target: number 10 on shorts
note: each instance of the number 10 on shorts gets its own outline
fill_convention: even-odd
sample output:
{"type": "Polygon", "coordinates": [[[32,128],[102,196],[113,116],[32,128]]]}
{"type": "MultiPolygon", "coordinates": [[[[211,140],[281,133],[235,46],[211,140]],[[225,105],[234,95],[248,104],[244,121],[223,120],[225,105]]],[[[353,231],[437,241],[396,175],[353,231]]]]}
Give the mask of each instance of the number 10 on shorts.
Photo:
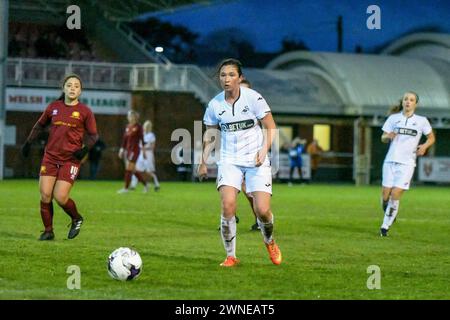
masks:
{"type": "Polygon", "coordinates": [[[76,175],[77,177],[78,167],[74,166],[71,166],[70,171],[70,178],[73,180],[75,180],[76,175]]]}

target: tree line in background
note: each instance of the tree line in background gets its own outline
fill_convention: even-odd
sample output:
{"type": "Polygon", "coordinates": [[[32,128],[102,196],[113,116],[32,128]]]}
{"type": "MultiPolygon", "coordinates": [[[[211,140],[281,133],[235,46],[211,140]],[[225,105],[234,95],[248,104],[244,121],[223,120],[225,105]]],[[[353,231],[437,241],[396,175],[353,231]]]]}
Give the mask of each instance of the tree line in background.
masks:
{"type": "MultiPolygon", "coordinates": [[[[170,60],[175,63],[183,63],[196,64],[202,66],[213,66],[224,57],[234,57],[240,60],[246,67],[260,68],[264,67],[273,59],[283,53],[299,50],[310,50],[303,40],[293,37],[285,37],[280,44],[280,50],[276,52],[263,52],[257,51],[253,43],[249,34],[238,28],[226,28],[215,31],[202,38],[198,34],[193,32],[184,26],[174,25],[168,22],[164,22],[151,16],[148,20],[130,22],[129,26],[152,46],[160,46],[164,48],[164,55],[170,60]]],[[[376,54],[380,53],[391,41],[369,48],[365,48],[360,44],[355,44],[354,53],[363,53],[363,52],[376,54]]],[[[412,33],[421,32],[444,32],[444,30],[437,26],[429,25],[409,30],[398,37],[405,36],[412,33]]]]}
{"type": "Polygon", "coordinates": [[[203,66],[212,66],[224,57],[232,56],[238,59],[248,67],[263,67],[276,56],[289,51],[300,50],[310,50],[303,41],[296,39],[287,37],[282,40],[280,52],[258,52],[250,39],[250,36],[243,31],[237,28],[228,28],[215,31],[202,38],[198,34],[191,31],[185,27],[171,24],[152,17],[144,21],[137,21],[129,23],[130,27],[153,47],[160,46],[164,48],[164,55],[170,60],[175,63],[186,63],[195,64],[203,66]]]}

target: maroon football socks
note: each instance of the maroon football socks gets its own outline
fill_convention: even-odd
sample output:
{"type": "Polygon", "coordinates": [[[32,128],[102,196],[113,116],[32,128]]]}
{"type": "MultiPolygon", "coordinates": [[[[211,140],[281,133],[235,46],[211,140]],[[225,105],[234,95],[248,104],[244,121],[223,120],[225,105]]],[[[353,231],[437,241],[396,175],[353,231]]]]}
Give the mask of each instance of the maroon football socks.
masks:
{"type": "Polygon", "coordinates": [[[145,185],[146,185],[146,181],[145,180],[142,172],[136,171],[134,174],[138,180],[140,182],[145,185]]]}
{"type": "Polygon", "coordinates": [[[125,189],[128,189],[131,182],[132,176],[132,171],[126,170],[125,173],[125,179],[124,177],[125,183],[125,189]]]}
{"type": "Polygon", "coordinates": [[[61,207],[72,219],[73,220],[77,220],[81,218],[81,217],[78,212],[74,201],[71,199],[69,199],[64,206],[61,206],[61,207]]]}
{"type": "Polygon", "coordinates": [[[49,232],[53,230],[52,222],[53,218],[53,204],[52,202],[48,203],[45,203],[41,201],[40,204],[40,210],[43,223],[45,228],[45,232],[49,232]]]}

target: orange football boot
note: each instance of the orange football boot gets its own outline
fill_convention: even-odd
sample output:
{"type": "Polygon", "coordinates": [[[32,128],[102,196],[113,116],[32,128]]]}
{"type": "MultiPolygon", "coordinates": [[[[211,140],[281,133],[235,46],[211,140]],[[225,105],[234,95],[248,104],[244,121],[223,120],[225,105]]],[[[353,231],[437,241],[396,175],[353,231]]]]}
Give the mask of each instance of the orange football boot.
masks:
{"type": "Polygon", "coordinates": [[[282,261],[282,255],[280,250],[278,246],[273,239],[269,244],[265,244],[267,249],[269,253],[270,258],[273,264],[278,265],[280,265],[282,261]]]}
{"type": "Polygon", "coordinates": [[[236,266],[239,262],[239,259],[236,258],[232,256],[227,256],[227,257],[224,262],[220,264],[220,266],[225,267],[232,267],[236,266]]]}

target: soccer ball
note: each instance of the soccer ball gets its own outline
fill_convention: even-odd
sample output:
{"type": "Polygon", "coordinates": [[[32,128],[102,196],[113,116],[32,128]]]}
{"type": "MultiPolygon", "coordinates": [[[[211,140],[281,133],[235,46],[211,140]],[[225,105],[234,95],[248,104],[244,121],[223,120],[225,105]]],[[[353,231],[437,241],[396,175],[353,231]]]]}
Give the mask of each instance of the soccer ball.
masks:
{"type": "Polygon", "coordinates": [[[142,270],[142,260],[138,252],[134,250],[127,247],[120,247],[111,253],[108,258],[108,272],[110,276],[114,279],[123,281],[136,279],[140,274],[142,270]]]}

